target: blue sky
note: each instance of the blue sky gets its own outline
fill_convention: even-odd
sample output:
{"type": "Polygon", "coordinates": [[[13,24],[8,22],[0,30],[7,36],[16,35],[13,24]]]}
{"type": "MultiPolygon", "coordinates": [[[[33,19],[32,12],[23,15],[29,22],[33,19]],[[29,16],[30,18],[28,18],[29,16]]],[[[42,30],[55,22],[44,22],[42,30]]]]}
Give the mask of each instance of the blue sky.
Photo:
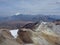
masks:
{"type": "Polygon", "coordinates": [[[17,13],[24,14],[41,14],[54,15],[60,15],[60,0],[0,0],[0,16],[6,16],[13,15],[17,13]]]}

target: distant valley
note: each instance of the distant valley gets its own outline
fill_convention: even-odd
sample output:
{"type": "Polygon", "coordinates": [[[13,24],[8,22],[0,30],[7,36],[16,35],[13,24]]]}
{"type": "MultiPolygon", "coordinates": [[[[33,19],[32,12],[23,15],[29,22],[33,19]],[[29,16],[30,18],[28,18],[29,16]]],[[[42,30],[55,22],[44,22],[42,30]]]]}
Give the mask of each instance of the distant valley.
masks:
{"type": "Polygon", "coordinates": [[[32,23],[33,21],[33,23],[38,21],[39,23],[39,21],[52,22],[58,20],[60,20],[60,15],[40,15],[42,14],[36,15],[30,15],[18,14],[20,15],[15,15],[7,17],[0,17],[0,28],[16,28],[17,23],[18,24],[23,26],[24,25],[28,23],[32,23]]]}

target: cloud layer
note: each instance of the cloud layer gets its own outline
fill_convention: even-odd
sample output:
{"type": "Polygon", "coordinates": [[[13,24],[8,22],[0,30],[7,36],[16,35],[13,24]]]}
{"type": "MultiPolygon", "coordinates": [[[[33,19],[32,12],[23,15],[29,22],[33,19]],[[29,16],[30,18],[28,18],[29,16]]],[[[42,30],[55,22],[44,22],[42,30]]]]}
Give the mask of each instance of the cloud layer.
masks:
{"type": "Polygon", "coordinates": [[[51,15],[49,14],[54,15],[60,15],[60,0],[0,0],[0,15],[4,15],[2,16],[7,15],[13,15],[19,12],[23,14],[47,14],[51,15]]]}

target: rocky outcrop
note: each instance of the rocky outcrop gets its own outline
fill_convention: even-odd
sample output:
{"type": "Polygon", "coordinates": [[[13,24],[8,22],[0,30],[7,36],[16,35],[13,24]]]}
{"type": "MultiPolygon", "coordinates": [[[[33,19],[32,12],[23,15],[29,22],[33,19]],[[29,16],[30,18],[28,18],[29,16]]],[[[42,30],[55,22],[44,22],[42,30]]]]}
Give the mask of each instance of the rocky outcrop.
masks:
{"type": "Polygon", "coordinates": [[[30,37],[31,37],[30,33],[27,31],[20,30],[18,33],[19,38],[24,42],[22,43],[27,43],[28,44],[33,43],[33,42],[30,37]]]}

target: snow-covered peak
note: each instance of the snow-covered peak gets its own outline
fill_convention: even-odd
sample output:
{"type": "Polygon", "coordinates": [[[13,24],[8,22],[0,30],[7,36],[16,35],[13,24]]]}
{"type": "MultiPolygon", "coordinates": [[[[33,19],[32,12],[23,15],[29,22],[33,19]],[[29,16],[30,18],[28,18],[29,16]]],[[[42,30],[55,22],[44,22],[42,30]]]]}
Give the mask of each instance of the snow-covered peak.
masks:
{"type": "Polygon", "coordinates": [[[17,12],[16,15],[19,15],[21,13],[17,12]]]}

